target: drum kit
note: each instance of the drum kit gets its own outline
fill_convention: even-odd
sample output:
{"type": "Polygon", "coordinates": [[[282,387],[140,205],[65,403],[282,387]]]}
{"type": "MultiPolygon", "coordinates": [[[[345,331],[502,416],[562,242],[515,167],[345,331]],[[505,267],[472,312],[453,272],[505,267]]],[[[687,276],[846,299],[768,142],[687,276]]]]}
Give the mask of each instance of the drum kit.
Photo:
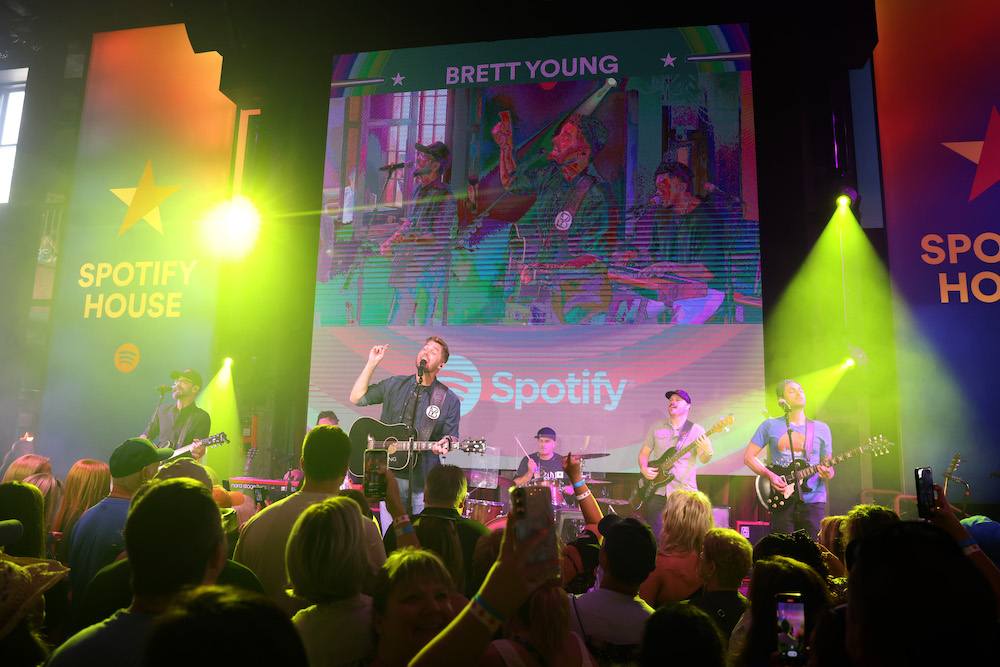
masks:
{"type": "MultiPolygon", "coordinates": [[[[512,487],[516,486],[510,478],[496,475],[497,485],[495,489],[482,486],[472,489],[465,501],[463,516],[483,524],[492,530],[497,530],[505,528],[510,505],[509,492],[512,487]]],[[[557,480],[547,480],[539,478],[528,481],[524,486],[548,488],[551,494],[553,510],[569,508],[563,495],[564,484],[557,480]]],[[[628,505],[628,500],[600,497],[595,491],[594,496],[605,514],[618,513],[614,508],[628,505]]],[[[608,456],[608,453],[587,453],[573,456],[577,459],[584,460],[608,456]]],[[[612,483],[607,480],[587,479],[588,486],[599,488],[612,483]]]]}

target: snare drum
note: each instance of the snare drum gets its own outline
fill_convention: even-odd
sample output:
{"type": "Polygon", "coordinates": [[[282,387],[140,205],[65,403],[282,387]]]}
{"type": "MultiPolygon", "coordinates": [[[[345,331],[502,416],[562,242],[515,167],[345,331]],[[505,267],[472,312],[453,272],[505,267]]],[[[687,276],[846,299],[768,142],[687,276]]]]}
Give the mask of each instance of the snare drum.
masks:
{"type": "Polygon", "coordinates": [[[526,486],[533,487],[545,487],[549,489],[551,497],[551,501],[553,508],[563,508],[568,506],[563,496],[562,490],[563,486],[558,480],[551,480],[537,479],[529,481],[526,486]]]}
{"type": "Polygon", "coordinates": [[[466,499],[464,516],[485,525],[489,525],[491,521],[503,515],[504,505],[499,502],[487,501],[475,499],[466,499]]]}

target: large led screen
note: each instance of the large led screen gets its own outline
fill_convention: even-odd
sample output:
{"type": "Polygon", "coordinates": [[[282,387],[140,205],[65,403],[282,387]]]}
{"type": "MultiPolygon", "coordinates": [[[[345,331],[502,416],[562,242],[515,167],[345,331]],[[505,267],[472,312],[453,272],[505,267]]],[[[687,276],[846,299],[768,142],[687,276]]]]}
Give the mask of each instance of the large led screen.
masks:
{"type": "Polygon", "coordinates": [[[336,57],[331,90],[312,354],[310,416],[332,408],[347,429],[360,416],[379,417],[378,407],[355,408],[347,397],[374,344],[389,344],[389,351],[373,379],[414,371],[416,353],[429,334],[446,339],[452,357],[439,376],[462,400],[461,435],[487,438],[488,462],[455,452],[448,458],[459,465],[513,468],[542,425],[559,433],[560,449],[610,454],[587,462],[592,472],[636,471],[639,446],[652,422],[665,416],[665,390],[683,388],[692,395],[691,418],[707,427],[732,412],[736,425],[713,439],[717,455],[702,473],[745,473],[741,453],[759,421],[764,401],[759,246],[751,74],[746,26],[728,25],[599,34],[361,53],[336,57]]]}

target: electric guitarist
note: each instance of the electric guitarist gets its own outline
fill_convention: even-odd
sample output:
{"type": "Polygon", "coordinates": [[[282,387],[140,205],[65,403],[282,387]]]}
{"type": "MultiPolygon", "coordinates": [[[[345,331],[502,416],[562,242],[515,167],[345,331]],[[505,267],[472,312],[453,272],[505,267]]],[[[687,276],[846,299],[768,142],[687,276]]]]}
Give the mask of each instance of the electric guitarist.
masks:
{"type": "Polygon", "coordinates": [[[369,386],[372,375],[385,356],[389,345],[377,345],[371,348],[367,362],[352,387],[349,400],[357,406],[382,405],[380,420],[386,424],[405,424],[412,427],[414,440],[435,442],[434,450],[418,453],[398,451],[390,461],[390,466],[394,469],[404,503],[413,515],[423,510],[423,483],[426,472],[439,463],[439,454],[448,452],[448,444],[459,440],[460,402],[456,394],[435,378],[445,365],[450,355],[447,344],[438,336],[430,336],[417,354],[415,360],[415,373],[391,376],[369,386]],[[412,466],[406,464],[409,456],[416,457],[412,466]]]}
{"type": "Polygon", "coordinates": [[[793,466],[802,468],[818,465],[818,473],[801,481],[798,489],[793,489],[785,504],[771,511],[771,532],[788,534],[803,528],[811,538],[818,536],[822,518],[826,515],[827,491],[825,482],[835,476],[833,466],[821,465],[832,457],[832,437],[829,426],[822,422],[809,420],[805,417],[806,395],[800,384],[787,378],[777,385],[776,392],[779,404],[785,412],[785,417],[771,418],[762,422],[748,445],[744,455],[745,464],[757,474],[769,479],[774,490],[782,492],[789,487],[782,475],[774,470],[794,470],[793,466]],[[759,454],[767,447],[770,469],[758,459],[759,454]]]}
{"type": "MultiPolygon", "coordinates": [[[[196,440],[206,439],[211,433],[211,419],[208,413],[195,405],[195,400],[203,385],[202,377],[198,372],[189,369],[182,371],[172,371],[171,378],[175,381],[170,389],[173,401],[158,406],[142,436],[164,447],[168,446],[174,449],[194,444],[196,440]]],[[[207,450],[204,445],[199,444],[191,449],[191,454],[200,461],[207,450]]],[[[159,389],[162,395],[169,389],[164,386],[159,389]]]]}
{"type": "Polygon", "coordinates": [[[664,393],[668,403],[668,418],[656,421],[650,428],[638,456],[639,470],[647,480],[654,480],[660,470],[649,465],[650,458],[659,459],[672,448],[679,451],[693,442],[697,442],[695,449],[675,463],[671,471],[675,476],[674,480],[657,488],[646,504],[645,519],[657,537],[662,525],[662,512],[666,504],[666,497],[673,491],[679,489],[697,491],[696,472],[697,462],[708,463],[713,455],[712,445],[703,426],[687,420],[691,405],[691,398],[685,390],[671,390],[664,393]]]}

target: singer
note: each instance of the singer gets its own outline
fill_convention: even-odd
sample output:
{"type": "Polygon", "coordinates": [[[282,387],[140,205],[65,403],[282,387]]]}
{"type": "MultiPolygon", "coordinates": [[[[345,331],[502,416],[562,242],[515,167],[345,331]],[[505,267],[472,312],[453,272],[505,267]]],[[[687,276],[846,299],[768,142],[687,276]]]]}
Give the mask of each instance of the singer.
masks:
{"type": "Polygon", "coordinates": [[[530,299],[529,322],[533,324],[581,323],[604,313],[612,298],[605,261],[615,246],[615,230],[612,224],[613,212],[617,210],[610,186],[593,165],[594,156],[601,151],[607,140],[607,128],[594,116],[571,114],[561,125],[552,140],[552,150],[546,155],[550,164],[537,168],[519,168],[515,161],[512,126],[509,112],[501,112],[501,120],[491,131],[500,151],[499,171],[503,187],[514,195],[535,197],[535,202],[518,224],[517,234],[512,236],[510,248],[512,259],[508,272],[508,292],[530,299]]]}
{"type": "Polygon", "coordinates": [[[450,267],[451,241],[453,233],[457,227],[457,206],[451,190],[442,178],[451,163],[450,149],[441,142],[435,142],[428,147],[416,143],[416,165],[414,190],[407,206],[407,215],[400,226],[380,247],[380,253],[385,257],[392,257],[389,284],[395,291],[388,318],[388,325],[422,324],[437,325],[443,324],[444,312],[438,312],[439,297],[445,289],[450,267]]]}
{"type": "Polygon", "coordinates": [[[768,419],[761,423],[746,449],[744,459],[747,466],[762,478],[766,478],[773,490],[785,496],[785,500],[771,512],[771,531],[775,533],[790,533],[803,528],[813,540],[818,536],[822,518],[826,515],[827,491],[825,482],[835,477],[833,467],[819,464],[829,461],[832,455],[832,438],[830,428],[826,423],[807,419],[804,414],[806,395],[800,384],[787,378],[777,385],[776,396],[786,416],[768,419]],[[803,467],[818,465],[818,473],[795,484],[787,482],[785,478],[797,467],[803,467]],[[764,465],[757,457],[764,448],[768,449],[768,466],[764,465]]]}
{"type": "Polygon", "coordinates": [[[390,456],[389,463],[399,483],[401,495],[405,505],[409,488],[412,494],[412,506],[406,508],[414,515],[424,509],[423,492],[425,474],[440,462],[439,454],[447,452],[447,445],[458,440],[460,417],[460,402],[456,394],[435,378],[449,359],[449,349],[445,341],[436,336],[430,336],[418,353],[415,360],[416,374],[391,376],[373,385],[368,385],[374,372],[386,354],[389,345],[377,345],[371,348],[367,362],[353,385],[350,395],[351,402],[358,406],[382,404],[380,420],[387,424],[406,424],[414,429],[414,439],[425,441],[437,441],[433,452],[413,453],[417,457],[410,479],[406,451],[390,456]]]}
{"type": "MultiPolygon", "coordinates": [[[[173,371],[170,376],[174,381],[172,388],[172,397],[174,401],[160,406],[156,409],[148,426],[142,436],[156,442],[161,446],[175,448],[190,445],[194,440],[208,437],[211,430],[211,419],[208,413],[195,405],[195,399],[202,386],[202,377],[198,372],[189,369],[182,371],[173,371]]],[[[198,445],[191,452],[194,457],[200,460],[205,454],[205,445],[198,445]]]]}

